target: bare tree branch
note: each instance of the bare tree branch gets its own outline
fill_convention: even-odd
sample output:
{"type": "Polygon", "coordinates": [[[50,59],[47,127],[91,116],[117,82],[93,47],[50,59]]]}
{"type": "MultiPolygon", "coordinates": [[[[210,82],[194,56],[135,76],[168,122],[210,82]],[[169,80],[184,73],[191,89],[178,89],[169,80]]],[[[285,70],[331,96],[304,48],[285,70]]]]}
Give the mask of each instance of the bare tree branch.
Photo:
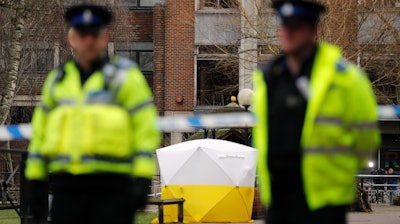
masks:
{"type": "MultiPolygon", "coordinates": [[[[320,0],[328,5],[329,11],[322,19],[318,39],[325,40],[331,42],[343,48],[346,57],[355,62],[368,73],[377,95],[379,94],[380,103],[400,103],[400,99],[398,94],[400,82],[400,23],[397,18],[399,10],[394,8],[386,1],[371,0],[355,1],[342,0],[338,1],[320,0]],[[381,96],[386,93],[386,97],[381,96]]],[[[221,33],[232,33],[240,31],[240,39],[238,43],[245,43],[241,40],[254,38],[257,42],[256,47],[241,47],[240,44],[238,52],[223,52],[229,56],[222,60],[218,67],[222,72],[224,63],[228,66],[234,61],[239,59],[242,67],[248,63],[255,63],[260,64],[264,58],[268,60],[272,57],[266,55],[275,55],[280,53],[278,38],[278,26],[277,17],[275,13],[265,1],[252,1],[257,10],[254,10],[257,15],[249,14],[245,8],[249,6],[239,5],[237,11],[232,13],[232,16],[240,16],[246,23],[237,24],[238,29],[231,29],[230,26],[221,26],[221,33]],[[258,52],[257,58],[251,55],[252,50],[258,52]]],[[[206,33],[202,36],[214,38],[207,29],[199,31],[206,33]]],[[[219,43],[213,43],[214,47],[223,50],[218,39],[219,43]]],[[[221,21],[223,21],[226,14],[220,14],[221,21]]],[[[232,80],[238,75],[231,72],[232,80]]],[[[231,86],[227,85],[219,88],[224,88],[231,89],[231,86]]],[[[209,72],[215,70],[215,68],[209,68],[209,72]]],[[[230,34],[224,34],[226,37],[230,34]]],[[[242,0],[241,3],[247,2],[242,0]]],[[[208,42],[212,42],[211,38],[208,42]]]]}
{"type": "Polygon", "coordinates": [[[12,33],[9,50],[8,68],[7,72],[6,81],[3,85],[0,100],[0,125],[4,124],[7,118],[13,101],[16,93],[16,89],[21,57],[22,43],[21,43],[25,22],[23,13],[25,4],[25,0],[20,0],[19,2],[14,4],[19,4],[19,6],[12,5],[13,8],[17,8],[15,11],[15,16],[12,20],[12,33]]]}

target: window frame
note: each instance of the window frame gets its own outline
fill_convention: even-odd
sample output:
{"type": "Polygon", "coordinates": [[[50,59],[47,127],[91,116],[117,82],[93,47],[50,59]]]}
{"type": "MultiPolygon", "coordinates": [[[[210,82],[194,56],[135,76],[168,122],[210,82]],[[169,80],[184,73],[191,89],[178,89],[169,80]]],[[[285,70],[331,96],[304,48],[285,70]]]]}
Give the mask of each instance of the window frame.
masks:
{"type": "Polygon", "coordinates": [[[22,63],[20,66],[22,76],[23,75],[29,75],[34,74],[45,75],[49,73],[54,67],[55,53],[55,49],[51,47],[37,47],[29,46],[27,47],[23,47],[21,52],[22,56],[22,57],[26,54],[27,58],[23,58],[22,58],[23,65],[22,63]],[[41,63],[39,62],[44,59],[47,61],[45,63],[41,63]],[[41,65],[46,65],[42,68],[41,69],[41,65]]]}
{"type": "Polygon", "coordinates": [[[128,52],[129,56],[127,58],[135,62],[139,67],[141,72],[148,82],[149,85],[153,90],[154,86],[154,73],[155,75],[154,66],[154,62],[155,64],[154,57],[154,49],[147,49],[132,47],[115,47],[115,44],[114,47],[114,52],[113,50],[114,55],[126,57],[118,53],[123,52],[128,52]],[[153,53],[153,59],[152,64],[153,62],[153,67],[151,71],[149,70],[142,70],[141,66],[140,65],[140,53],[144,53],[142,52],[149,52],[153,53]],[[134,55],[135,59],[132,58],[131,55],[134,55]]]}
{"type": "Polygon", "coordinates": [[[137,1],[137,5],[131,5],[134,4],[129,2],[131,1],[127,0],[128,1],[127,5],[128,9],[133,10],[151,10],[153,8],[157,1],[154,1],[154,4],[151,6],[141,6],[141,1],[143,0],[135,0],[137,1]]]}
{"type": "Polygon", "coordinates": [[[225,0],[214,0],[218,2],[218,6],[218,7],[214,7],[212,6],[206,7],[204,2],[208,0],[197,0],[197,11],[202,12],[227,12],[225,13],[232,12],[238,12],[239,10],[239,4],[238,0],[233,0],[231,1],[236,1],[236,7],[229,7],[225,8],[223,7],[219,7],[219,6],[222,3],[220,2],[225,0]]]}
{"type": "MultiPolygon", "coordinates": [[[[206,107],[219,107],[224,106],[230,102],[231,93],[229,96],[222,93],[224,100],[226,96],[226,102],[223,102],[223,105],[210,103],[203,104],[199,102],[202,100],[200,98],[200,91],[207,91],[206,89],[202,90],[199,87],[201,80],[200,68],[199,67],[200,63],[204,63],[206,61],[214,61],[214,63],[219,63],[216,61],[223,61],[232,60],[232,58],[229,58],[231,53],[233,55],[238,53],[239,49],[239,46],[231,45],[224,46],[202,45],[198,45],[195,49],[196,53],[195,76],[195,108],[206,107]],[[232,52],[226,53],[222,52],[225,50],[232,50],[232,52]],[[218,51],[219,48],[224,49],[219,52],[215,52],[216,49],[218,51]],[[211,50],[210,52],[206,52],[207,49],[211,50]],[[235,54],[235,47],[237,51],[235,54]],[[203,50],[200,49],[203,48],[203,50]]],[[[237,84],[239,84],[239,60],[237,60],[236,68],[235,70],[237,74],[237,84]]],[[[211,96],[216,94],[212,94],[204,99],[206,100],[211,96]]],[[[238,92],[240,89],[235,90],[238,92]]],[[[221,70],[219,73],[223,73],[221,70]]],[[[230,85],[232,84],[227,84],[230,85]]]]}
{"type": "Polygon", "coordinates": [[[115,55],[120,55],[117,53],[122,52],[129,52],[129,55],[133,54],[135,55],[135,59],[133,59],[130,57],[128,57],[128,58],[136,63],[139,67],[143,74],[148,73],[152,73],[153,76],[154,72],[154,50],[146,50],[128,49],[115,49],[115,55]],[[140,63],[140,53],[153,53],[153,67],[152,71],[150,70],[142,70],[140,63]]]}

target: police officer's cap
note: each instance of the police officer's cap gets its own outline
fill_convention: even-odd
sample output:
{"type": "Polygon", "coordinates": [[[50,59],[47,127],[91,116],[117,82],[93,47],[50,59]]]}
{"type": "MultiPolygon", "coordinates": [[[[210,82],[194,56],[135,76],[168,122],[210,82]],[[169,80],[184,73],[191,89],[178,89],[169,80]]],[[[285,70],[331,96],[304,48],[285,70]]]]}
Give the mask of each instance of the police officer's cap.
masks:
{"type": "Polygon", "coordinates": [[[323,5],[314,1],[308,0],[275,0],[272,5],[277,12],[281,18],[284,25],[292,25],[294,26],[306,22],[313,24],[317,23],[321,15],[326,11],[326,7],[323,5]]]}
{"type": "Polygon", "coordinates": [[[68,8],[65,14],[65,19],[70,27],[71,27],[78,31],[83,32],[97,32],[104,27],[110,23],[112,19],[112,13],[106,7],[95,5],[82,4],[74,6],[68,8]]]}

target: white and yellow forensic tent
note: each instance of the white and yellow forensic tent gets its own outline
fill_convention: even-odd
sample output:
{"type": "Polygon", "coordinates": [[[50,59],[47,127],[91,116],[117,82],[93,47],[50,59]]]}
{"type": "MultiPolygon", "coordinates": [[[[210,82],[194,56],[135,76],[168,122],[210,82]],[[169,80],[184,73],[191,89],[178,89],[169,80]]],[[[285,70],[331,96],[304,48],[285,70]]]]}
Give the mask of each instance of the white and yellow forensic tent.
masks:
{"type": "MultiPolygon", "coordinates": [[[[254,196],[254,190],[256,171],[256,150],[250,147],[228,141],[207,139],[189,141],[156,150],[160,169],[162,189],[162,198],[183,198],[186,200],[184,204],[184,223],[203,222],[247,222],[251,221],[252,208],[254,196]]],[[[164,217],[165,222],[177,222],[177,206],[171,205],[165,206],[164,217]]]]}

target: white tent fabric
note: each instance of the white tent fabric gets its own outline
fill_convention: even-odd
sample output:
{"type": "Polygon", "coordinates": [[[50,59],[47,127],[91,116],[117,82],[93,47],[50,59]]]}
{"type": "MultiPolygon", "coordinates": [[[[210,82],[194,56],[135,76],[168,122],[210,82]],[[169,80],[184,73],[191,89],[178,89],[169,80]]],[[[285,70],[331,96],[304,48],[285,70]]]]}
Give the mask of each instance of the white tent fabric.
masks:
{"type": "Polygon", "coordinates": [[[208,185],[231,186],[243,186],[254,187],[255,179],[256,149],[229,141],[208,139],[190,141],[170,146],[156,150],[160,168],[162,186],[169,185],[208,185]]]}
{"type": "MultiPolygon", "coordinates": [[[[184,223],[211,222],[249,222],[251,219],[251,214],[254,195],[254,190],[256,170],[256,150],[250,147],[228,141],[207,139],[190,141],[174,145],[157,150],[157,156],[160,169],[162,188],[162,193],[161,198],[183,198],[186,200],[184,206],[184,223]]],[[[171,206],[165,208],[164,218],[169,222],[176,222],[176,208],[171,206]]]]}

